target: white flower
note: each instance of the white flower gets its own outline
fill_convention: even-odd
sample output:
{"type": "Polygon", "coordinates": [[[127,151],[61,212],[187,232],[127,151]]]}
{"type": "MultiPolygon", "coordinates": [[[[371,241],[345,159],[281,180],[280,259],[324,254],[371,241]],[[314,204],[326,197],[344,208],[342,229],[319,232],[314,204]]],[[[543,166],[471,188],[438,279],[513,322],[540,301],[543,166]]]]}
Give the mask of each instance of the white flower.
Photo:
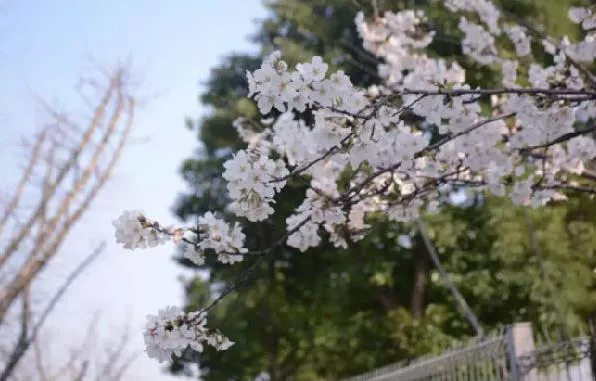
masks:
{"type": "Polygon", "coordinates": [[[542,41],[541,39],[541,44],[542,44],[545,51],[547,53],[551,55],[555,55],[557,50],[557,46],[547,39],[543,39],[542,41]]]}
{"type": "Polygon", "coordinates": [[[513,25],[505,28],[506,33],[510,39],[514,43],[516,50],[516,54],[521,57],[529,55],[531,52],[531,48],[530,43],[531,41],[524,28],[517,25],[513,25]]]}
{"type": "Polygon", "coordinates": [[[590,118],[596,118],[596,101],[585,101],[580,104],[575,111],[575,116],[578,121],[586,123],[590,118]]]}
{"type": "Polygon", "coordinates": [[[355,114],[363,111],[368,104],[369,103],[365,96],[363,92],[353,92],[348,98],[344,107],[343,108],[347,111],[355,114]]]}
{"type": "Polygon", "coordinates": [[[202,231],[199,237],[197,248],[202,251],[210,249],[215,251],[218,255],[218,259],[223,263],[231,263],[242,261],[243,256],[238,254],[247,253],[247,249],[243,247],[245,236],[242,232],[240,226],[236,223],[232,228],[224,221],[215,217],[214,213],[207,212],[197,220],[202,231]]]}
{"type": "Polygon", "coordinates": [[[215,334],[207,338],[207,343],[219,351],[224,351],[230,348],[230,347],[235,344],[227,338],[219,334],[215,334]]]}
{"type": "Polygon", "coordinates": [[[263,63],[260,69],[258,69],[254,72],[252,76],[255,82],[259,84],[263,88],[265,92],[273,92],[272,90],[278,86],[281,81],[281,77],[273,67],[267,64],[263,63]]]}
{"type": "Polygon", "coordinates": [[[518,62],[511,60],[502,60],[502,66],[503,80],[502,82],[505,87],[516,87],[517,74],[518,62]]]}
{"type": "MultiPolygon", "coordinates": [[[[308,248],[317,246],[321,243],[321,238],[318,234],[318,224],[311,221],[308,221],[301,225],[299,229],[288,237],[287,242],[287,246],[298,248],[301,252],[305,252],[308,248]]],[[[303,221],[304,217],[300,215],[295,215],[289,217],[286,221],[288,226],[287,227],[288,231],[293,230],[297,225],[303,221]]]]}
{"type": "Polygon", "coordinates": [[[386,127],[392,124],[399,122],[400,118],[399,117],[399,112],[395,108],[384,106],[379,108],[377,113],[377,117],[382,126],[386,127]]]}
{"type": "Polygon", "coordinates": [[[591,15],[590,17],[586,17],[582,22],[582,28],[587,31],[592,30],[596,28],[596,15],[591,15]]]}
{"type": "Polygon", "coordinates": [[[321,57],[316,56],[312,58],[311,63],[302,63],[297,65],[297,69],[300,73],[305,83],[309,83],[323,80],[327,71],[328,65],[324,63],[321,57]]]}
{"type": "Polygon", "coordinates": [[[278,110],[282,112],[286,110],[286,108],[281,98],[280,98],[273,94],[261,93],[256,96],[258,106],[259,110],[262,114],[266,114],[270,112],[274,107],[278,110]]]}
{"type": "Polygon", "coordinates": [[[273,211],[269,204],[273,203],[273,196],[285,186],[285,181],[281,180],[289,173],[282,160],[273,160],[262,154],[252,157],[245,151],[239,151],[233,158],[224,163],[225,170],[222,176],[228,181],[227,187],[233,202],[229,209],[237,215],[246,217],[253,221],[259,221],[270,215],[273,211]]]}
{"type": "Polygon", "coordinates": [[[309,101],[309,95],[311,91],[301,80],[290,82],[285,86],[281,94],[281,98],[288,104],[288,110],[296,109],[297,111],[304,112],[309,101]]]}
{"type": "Polygon", "coordinates": [[[316,82],[312,84],[313,91],[310,96],[313,101],[324,107],[328,107],[332,106],[333,102],[334,95],[333,88],[331,82],[327,81],[323,81],[319,82],[316,82]]]}
{"type": "Polygon", "coordinates": [[[205,261],[205,257],[203,252],[197,250],[195,246],[190,244],[185,244],[183,254],[184,258],[188,259],[194,263],[195,264],[199,266],[203,265],[205,261]]]}
{"type": "Polygon", "coordinates": [[[515,182],[512,190],[510,196],[514,204],[523,205],[527,205],[530,203],[530,199],[532,192],[532,182],[530,178],[515,182]]]}
{"type": "Polygon", "coordinates": [[[462,49],[465,54],[470,56],[480,63],[485,65],[494,62],[496,55],[495,38],[481,26],[477,24],[468,21],[465,17],[461,17],[460,22],[458,25],[459,29],[465,33],[465,37],[462,41],[462,49]]]}
{"type": "Polygon", "coordinates": [[[112,223],[115,228],[115,234],[116,242],[122,244],[125,249],[131,249],[153,247],[157,246],[166,242],[167,236],[163,233],[156,230],[155,228],[143,226],[141,222],[146,220],[142,213],[138,211],[126,211],[115,220],[112,223]]]}
{"type": "Polygon", "coordinates": [[[580,23],[591,15],[591,13],[589,9],[581,7],[570,7],[568,11],[568,16],[571,21],[576,24],[580,23]]]}
{"type": "Polygon", "coordinates": [[[170,361],[173,356],[180,357],[184,351],[190,348],[196,351],[201,352],[205,343],[219,350],[227,350],[233,343],[218,332],[212,333],[206,327],[206,313],[201,311],[188,313],[183,312],[180,308],[170,306],[160,310],[157,315],[148,315],[144,335],[147,355],[152,358],[156,358],[160,362],[170,361]]]}
{"type": "Polygon", "coordinates": [[[352,85],[349,77],[341,70],[340,70],[330,76],[330,81],[336,89],[351,89],[352,85]]]}
{"type": "Polygon", "coordinates": [[[596,144],[592,138],[583,136],[578,136],[571,139],[567,142],[568,162],[566,164],[571,171],[580,173],[583,171],[585,163],[587,163],[591,160],[596,157],[596,144]]]}

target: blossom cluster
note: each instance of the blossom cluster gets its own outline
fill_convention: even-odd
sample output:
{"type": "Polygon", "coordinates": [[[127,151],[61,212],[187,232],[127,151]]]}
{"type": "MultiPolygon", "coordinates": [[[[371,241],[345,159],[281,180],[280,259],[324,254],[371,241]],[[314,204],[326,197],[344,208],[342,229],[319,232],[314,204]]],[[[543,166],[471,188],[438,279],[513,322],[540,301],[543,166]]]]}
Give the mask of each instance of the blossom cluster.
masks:
{"type": "Polygon", "coordinates": [[[276,179],[280,179],[287,175],[288,171],[283,160],[273,160],[268,157],[266,152],[252,151],[254,152],[240,151],[233,158],[224,164],[223,178],[227,180],[229,195],[234,201],[229,205],[229,209],[239,216],[244,216],[250,221],[260,221],[265,219],[274,212],[271,205],[274,201],[273,196],[286,185],[284,181],[273,181],[276,179]]]}
{"type": "Polygon", "coordinates": [[[207,327],[206,313],[201,311],[197,312],[186,313],[177,307],[170,306],[159,310],[158,314],[148,316],[144,334],[147,355],[151,358],[156,358],[159,362],[170,361],[173,356],[180,357],[185,350],[189,348],[198,352],[202,352],[205,344],[213,347],[218,350],[225,350],[235,344],[218,332],[210,331],[207,327]]]}
{"type": "MultiPolygon", "coordinates": [[[[170,240],[181,248],[184,257],[197,265],[202,265],[208,252],[214,252],[220,262],[231,264],[242,260],[247,251],[244,247],[245,236],[237,222],[231,225],[209,212],[198,218],[196,226],[190,229],[174,228],[165,228],[155,221],[151,221],[138,211],[126,211],[114,221],[116,242],[122,244],[125,249],[148,248],[155,247],[170,240]]],[[[206,328],[207,311],[202,311],[186,313],[175,307],[168,307],[159,311],[157,315],[149,315],[144,335],[147,355],[160,361],[169,361],[174,356],[181,356],[184,350],[189,348],[201,352],[205,343],[219,350],[227,350],[233,343],[219,333],[211,331],[206,328]]]]}
{"type": "Polygon", "coordinates": [[[243,256],[248,250],[243,247],[245,236],[238,222],[231,226],[224,221],[215,217],[214,213],[208,212],[197,220],[199,229],[198,240],[196,243],[188,243],[183,256],[198,265],[204,264],[204,253],[209,250],[214,251],[218,256],[218,260],[222,263],[227,263],[232,264],[243,260],[243,256]]]}
{"type": "Polygon", "coordinates": [[[139,211],[134,211],[130,210],[125,212],[114,221],[115,233],[116,242],[122,244],[125,249],[132,250],[138,248],[148,248],[155,247],[166,242],[168,238],[166,234],[155,228],[152,222],[147,220],[139,211]]]}
{"type": "Polygon", "coordinates": [[[587,31],[594,30],[596,29],[596,13],[593,12],[592,9],[583,7],[571,7],[568,12],[569,19],[573,22],[577,24],[581,24],[582,28],[587,31]]]}
{"type": "Polygon", "coordinates": [[[218,260],[223,263],[232,263],[241,261],[247,249],[243,247],[245,238],[240,225],[236,222],[231,226],[223,220],[216,217],[213,213],[209,212],[198,218],[198,224],[194,229],[171,228],[165,228],[155,221],[148,220],[140,211],[126,211],[114,221],[116,243],[122,244],[125,249],[148,248],[163,244],[170,240],[175,244],[181,246],[185,257],[198,265],[203,265],[206,251],[212,251],[218,255],[218,260]]]}
{"type": "MultiPolygon", "coordinates": [[[[363,237],[371,226],[372,217],[381,216],[395,222],[413,222],[424,212],[436,212],[443,194],[461,186],[510,198],[515,204],[538,206],[567,197],[565,190],[586,191],[596,195],[596,189],[576,185],[596,156],[596,143],[591,135],[596,132],[596,78],[583,64],[592,64],[596,56],[596,17],[591,8],[570,8],[569,17],[573,23],[580,24],[585,34],[579,43],[540,35],[533,29],[512,22],[489,0],[446,0],[446,9],[458,14],[463,54],[474,61],[502,74],[500,89],[473,89],[467,82],[463,63],[432,56],[425,51],[435,38],[435,31],[428,31],[425,13],[412,10],[390,12],[370,23],[361,12],[354,20],[365,49],[381,59],[377,70],[382,82],[367,89],[357,88],[343,71],[329,72],[329,65],[319,56],[290,68],[278,51],[266,58],[259,69],[247,73],[249,94],[265,119],[258,121],[239,119],[233,124],[247,145],[224,164],[223,178],[227,181],[231,213],[250,222],[263,221],[275,213],[275,204],[290,177],[308,186],[303,199],[286,221],[287,231],[284,243],[301,251],[320,245],[325,239],[342,248],[363,237]],[[553,60],[547,67],[532,59],[540,46],[553,60]]],[[[244,247],[245,237],[238,223],[229,224],[210,213],[203,215],[193,229],[165,228],[130,210],[115,220],[116,240],[128,249],[154,247],[170,239],[183,246],[185,257],[200,266],[209,252],[215,253],[221,263],[235,263],[251,253],[244,247]]],[[[146,335],[148,353],[154,357],[179,356],[185,348],[200,350],[204,342],[223,348],[229,343],[220,336],[209,336],[204,326],[204,311],[193,315],[168,308],[152,319],[146,335]]]]}
{"type": "Polygon", "coordinates": [[[281,112],[291,109],[303,112],[307,107],[311,107],[315,103],[324,107],[336,107],[353,113],[360,111],[366,101],[363,92],[357,91],[353,88],[349,79],[343,71],[338,71],[327,79],[325,77],[328,68],[327,64],[323,62],[321,57],[313,57],[311,62],[298,64],[295,72],[288,72],[286,62],[280,59],[280,55],[277,51],[263,63],[261,68],[252,73],[248,72],[249,95],[254,97],[262,114],[267,114],[274,108],[281,112]]]}
{"type": "MultiPolygon", "coordinates": [[[[509,194],[515,203],[541,205],[551,200],[565,197],[555,189],[564,188],[560,181],[565,177],[564,172],[579,173],[588,161],[596,156],[596,148],[591,138],[583,136],[571,137],[557,142],[557,137],[574,132],[576,123],[584,123],[596,116],[596,104],[594,95],[573,100],[571,96],[550,97],[530,95],[523,92],[504,92],[494,103],[491,118],[482,115],[480,104],[475,99],[474,90],[465,84],[465,71],[454,61],[449,69],[443,60],[429,57],[418,49],[400,50],[396,61],[391,49],[397,45],[396,41],[409,41],[409,34],[415,34],[418,23],[412,21],[410,30],[396,29],[392,21],[402,13],[411,16],[411,11],[404,11],[372,24],[366,23],[361,15],[357,19],[358,29],[369,51],[385,59],[388,64],[379,68],[379,74],[392,84],[391,91],[402,93],[403,105],[417,100],[418,93],[408,91],[414,89],[437,93],[419,101],[411,109],[429,124],[437,127],[441,133],[457,137],[440,146],[434,155],[426,155],[425,160],[436,171],[434,177],[445,181],[444,173],[458,173],[455,183],[483,188],[500,196],[509,194]],[[463,90],[459,97],[441,95],[440,90],[449,88],[454,93],[463,90]],[[417,64],[405,67],[401,62],[415,60],[417,64]]],[[[464,34],[462,44],[464,53],[483,65],[501,65],[503,75],[503,86],[514,90],[523,88],[517,79],[519,64],[516,60],[501,58],[495,41],[503,32],[511,40],[519,57],[531,55],[531,36],[526,28],[503,21],[501,12],[487,0],[453,0],[445,3],[451,11],[466,11],[468,17],[477,17],[485,26],[470,21],[462,15],[459,26],[464,34]]],[[[594,81],[592,74],[585,75],[574,60],[592,62],[596,56],[592,52],[596,46],[593,33],[588,32],[582,42],[574,44],[564,39],[561,44],[553,44],[552,39],[545,38],[541,41],[547,53],[553,55],[555,65],[543,67],[536,63],[529,64],[529,81],[535,88],[547,90],[565,88],[572,90],[586,89],[586,81],[594,81]]],[[[582,8],[570,10],[570,16],[574,22],[580,23],[592,16],[591,11],[582,8]]],[[[424,21],[424,15],[418,12],[420,22],[424,21]]],[[[433,39],[432,34],[426,34],[426,39],[433,39]]]]}

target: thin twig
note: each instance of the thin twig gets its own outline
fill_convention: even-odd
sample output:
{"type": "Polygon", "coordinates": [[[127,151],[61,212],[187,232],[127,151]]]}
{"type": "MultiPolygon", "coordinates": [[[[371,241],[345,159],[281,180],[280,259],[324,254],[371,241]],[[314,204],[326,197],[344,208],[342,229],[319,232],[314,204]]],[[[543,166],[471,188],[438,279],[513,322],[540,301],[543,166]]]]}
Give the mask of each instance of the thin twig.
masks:
{"type": "Polygon", "coordinates": [[[255,251],[252,255],[261,255],[256,261],[239,276],[227,285],[220,295],[202,310],[209,311],[214,307],[228,295],[237,289],[240,285],[249,280],[259,266],[267,256],[269,254],[275,249],[283,244],[290,235],[296,232],[311,219],[310,216],[302,221],[292,229],[287,231],[283,236],[276,241],[267,249],[259,251],[255,251]]]}
{"type": "Polygon", "coordinates": [[[549,142],[539,145],[532,146],[520,149],[521,152],[536,149],[549,147],[553,145],[567,141],[575,137],[588,134],[596,131],[596,124],[587,128],[580,129],[576,131],[564,134],[549,142]]]}
{"type": "Polygon", "coordinates": [[[445,284],[451,292],[459,306],[463,311],[466,318],[475,331],[477,336],[480,338],[484,337],[484,332],[477,317],[471,309],[465,299],[451,279],[449,275],[443,266],[437,253],[429,238],[424,222],[420,219],[418,219],[417,224],[427,250],[433,262],[440,274],[445,284]]]}
{"type": "MultiPolygon", "coordinates": [[[[3,211],[0,220],[0,236],[7,221],[17,208],[26,186],[29,182],[34,169],[40,157],[42,151],[42,147],[47,137],[48,129],[44,128],[38,135],[35,141],[35,143],[29,155],[29,160],[27,166],[23,172],[21,179],[12,197],[12,199],[3,211]]],[[[0,261],[0,268],[2,265],[3,261],[0,261]]]]}
{"type": "MultiPolygon", "coordinates": [[[[526,29],[535,36],[540,39],[546,40],[556,47],[560,52],[565,52],[563,48],[560,43],[553,38],[547,35],[530,24],[525,20],[517,15],[513,13],[500,9],[501,12],[507,17],[526,29]]],[[[566,59],[576,68],[580,71],[591,84],[592,86],[596,86],[596,80],[590,71],[571,57],[565,54],[566,59]]]]}
{"type": "Polygon", "coordinates": [[[58,289],[51,299],[46,307],[43,311],[40,318],[26,338],[20,342],[20,345],[16,345],[6,364],[4,369],[0,375],[0,381],[7,381],[23,356],[29,348],[31,344],[36,339],[40,329],[57,304],[62,298],[71,285],[86,268],[99,256],[106,246],[105,242],[103,242],[78,265],[69,275],[65,281],[58,289]]]}

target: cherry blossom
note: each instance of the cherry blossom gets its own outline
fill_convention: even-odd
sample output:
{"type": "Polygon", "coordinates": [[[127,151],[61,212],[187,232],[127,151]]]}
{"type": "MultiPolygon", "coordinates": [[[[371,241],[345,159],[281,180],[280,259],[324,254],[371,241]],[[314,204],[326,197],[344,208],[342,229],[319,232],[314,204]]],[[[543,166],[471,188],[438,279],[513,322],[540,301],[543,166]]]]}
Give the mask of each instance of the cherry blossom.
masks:
{"type": "Polygon", "coordinates": [[[592,10],[588,8],[578,7],[571,7],[569,10],[568,15],[571,21],[577,24],[581,24],[584,30],[590,30],[596,28],[596,14],[593,14],[592,10]]]}
{"type": "Polygon", "coordinates": [[[148,316],[144,334],[147,355],[151,358],[155,358],[157,361],[162,362],[171,360],[173,356],[178,357],[182,356],[183,351],[189,348],[198,352],[202,352],[205,344],[209,345],[218,350],[225,350],[234,344],[219,333],[208,330],[206,326],[207,322],[206,317],[206,313],[201,311],[197,312],[185,313],[177,307],[170,306],[159,310],[158,314],[148,316]]]}
{"type": "Polygon", "coordinates": [[[309,84],[313,82],[317,82],[323,80],[325,76],[328,66],[327,64],[323,62],[321,57],[316,56],[312,58],[312,63],[303,63],[297,65],[297,69],[301,76],[305,84],[309,84]]]}
{"type": "MultiPolygon", "coordinates": [[[[378,69],[379,83],[367,89],[357,88],[343,71],[329,72],[329,65],[317,56],[292,68],[282,58],[281,52],[273,52],[255,72],[247,72],[248,95],[256,104],[264,119],[251,121],[239,118],[233,125],[246,145],[223,164],[230,202],[227,209],[236,221],[227,222],[209,212],[199,217],[196,226],[185,228],[166,228],[135,211],[127,211],[115,221],[116,241],[128,249],[153,247],[169,240],[180,247],[183,257],[201,266],[209,255],[215,255],[220,262],[232,264],[249,257],[261,257],[282,243],[303,253],[327,241],[340,248],[364,238],[376,218],[407,224],[439,209],[442,195],[462,187],[511,199],[515,204],[539,207],[566,199],[568,190],[596,195],[595,186],[581,184],[590,162],[596,158],[596,77],[588,69],[596,57],[596,19],[591,8],[571,8],[568,17],[582,27],[584,35],[580,41],[552,38],[511,20],[489,0],[447,0],[444,6],[458,18],[463,52],[469,59],[501,74],[501,88],[481,89],[468,85],[463,61],[433,57],[424,51],[435,39],[435,31],[428,31],[426,14],[417,10],[390,11],[370,22],[362,12],[355,17],[356,29],[363,41],[363,48],[380,59],[378,69]],[[288,179],[297,179],[307,187],[304,197],[286,219],[286,234],[270,248],[245,249],[241,223],[262,221],[271,217],[288,179]],[[552,59],[552,64],[544,66],[533,57],[541,47],[552,59]],[[308,110],[309,119],[301,117],[308,110]]],[[[145,335],[148,355],[164,361],[187,349],[202,350],[204,343],[225,350],[232,342],[205,328],[207,313],[225,294],[200,313],[185,313],[171,307],[150,318],[145,335]]]]}
{"type": "Polygon", "coordinates": [[[141,212],[137,211],[126,211],[112,223],[115,228],[115,234],[116,242],[122,244],[125,249],[130,249],[154,247],[164,243],[167,239],[167,236],[158,230],[152,227],[152,223],[145,218],[141,212]]]}
{"type": "Polygon", "coordinates": [[[524,28],[517,25],[506,26],[505,31],[506,33],[515,46],[517,56],[521,57],[529,55],[531,52],[531,48],[530,43],[531,41],[524,28]]]}

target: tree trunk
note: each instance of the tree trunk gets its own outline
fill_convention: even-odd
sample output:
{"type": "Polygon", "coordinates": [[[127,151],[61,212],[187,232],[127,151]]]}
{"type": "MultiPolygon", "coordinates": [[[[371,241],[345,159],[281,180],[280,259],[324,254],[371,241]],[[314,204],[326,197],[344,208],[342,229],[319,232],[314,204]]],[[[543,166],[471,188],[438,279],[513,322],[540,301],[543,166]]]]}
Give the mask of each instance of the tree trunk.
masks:
{"type": "Polygon", "coordinates": [[[412,316],[416,321],[423,317],[426,304],[426,294],[428,285],[429,259],[425,250],[416,250],[414,253],[413,283],[410,303],[412,316]]]}
{"type": "Polygon", "coordinates": [[[399,304],[394,292],[390,287],[377,287],[375,290],[375,294],[377,299],[382,305],[384,309],[388,312],[393,310],[398,307],[399,304]]]}

